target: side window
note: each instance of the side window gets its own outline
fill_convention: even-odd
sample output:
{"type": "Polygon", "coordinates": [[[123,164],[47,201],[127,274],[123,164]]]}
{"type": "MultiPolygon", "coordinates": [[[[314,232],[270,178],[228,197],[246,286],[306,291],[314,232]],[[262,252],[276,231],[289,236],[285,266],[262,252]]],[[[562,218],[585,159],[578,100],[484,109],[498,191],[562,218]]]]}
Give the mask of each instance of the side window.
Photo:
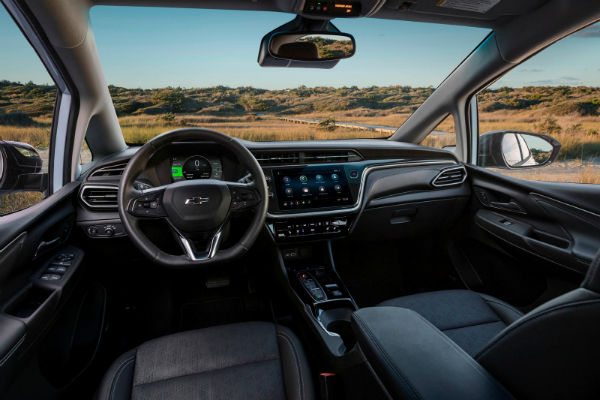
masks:
{"type": "Polygon", "coordinates": [[[480,133],[478,164],[503,174],[523,179],[542,181],[600,184],[600,22],[572,35],[551,46],[508,73],[490,87],[477,95],[480,133]]]}
{"type": "Polygon", "coordinates": [[[57,89],[41,61],[3,6],[0,6],[0,54],[5,55],[0,57],[0,216],[24,209],[40,201],[48,195],[48,171],[51,133],[57,89]]]}
{"type": "Polygon", "coordinates": [[[445,119],[419,144],[426,146],[438,148],[445,148],[449,150],[454,150],[456,143],[456,134],[455,130],[454,119],[452,115],[445,116],[445,119]]]}

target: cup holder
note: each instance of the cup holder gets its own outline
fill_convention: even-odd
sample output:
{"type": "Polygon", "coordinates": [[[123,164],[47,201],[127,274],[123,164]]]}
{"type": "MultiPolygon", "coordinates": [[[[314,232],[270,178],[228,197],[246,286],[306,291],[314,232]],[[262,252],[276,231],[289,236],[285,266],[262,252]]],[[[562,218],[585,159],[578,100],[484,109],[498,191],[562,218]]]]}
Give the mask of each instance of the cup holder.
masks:
{"type": "Polygon", "coordinates": [[[354,305],[349,302],[336,302],[325,303],[321,303],[316,306],[317,318],[321,326],[330,334],[338,335],[341,339],[342,343],[339,350],[342,354],[353,348],[356,342],[356,338],[351,326],[351,317],[355,309],[354,305]]]}

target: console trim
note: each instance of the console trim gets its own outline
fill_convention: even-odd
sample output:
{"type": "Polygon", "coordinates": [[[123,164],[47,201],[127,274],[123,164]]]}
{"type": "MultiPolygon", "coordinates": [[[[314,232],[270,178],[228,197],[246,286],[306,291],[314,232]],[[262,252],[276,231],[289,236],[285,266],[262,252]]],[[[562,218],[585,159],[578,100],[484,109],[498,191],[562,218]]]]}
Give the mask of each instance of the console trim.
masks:
{"type": "Polygon", "coordinates": [[[430,161],[407,161],[381,164],[366,166],[362,172],[358,195],[355,204],[349,207],[346,207],[333,210],[312,211],[293,213],[267,213],[267,218],[272,219],[281,219],[298,218],[331,215],[337,215],[356,212],[360,210],[362,206],[364,194],[364,189],[367,177],[371,172],[379,170],[397,168],[430,165],[459,164],[455,161],[451,160],[434,160],[430,161]]]}

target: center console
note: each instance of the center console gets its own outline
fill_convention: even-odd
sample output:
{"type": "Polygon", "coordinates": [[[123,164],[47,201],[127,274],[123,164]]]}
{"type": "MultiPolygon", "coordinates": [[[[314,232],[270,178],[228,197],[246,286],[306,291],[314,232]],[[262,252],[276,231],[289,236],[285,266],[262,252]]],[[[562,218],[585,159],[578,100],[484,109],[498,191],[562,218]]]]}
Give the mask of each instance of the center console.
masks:
{"type": "Polygon", "coordinates": [[[331,250],[329,242],[306,245],[285,247],[280,250],[282,271],[289,287],[304,317],[314,328],[331,354],[337,357],[343,356],[353,348],[356,342],[351,326],[351,316],[357,307],[349,292],[340,278],[331,257],[331,250]]]}

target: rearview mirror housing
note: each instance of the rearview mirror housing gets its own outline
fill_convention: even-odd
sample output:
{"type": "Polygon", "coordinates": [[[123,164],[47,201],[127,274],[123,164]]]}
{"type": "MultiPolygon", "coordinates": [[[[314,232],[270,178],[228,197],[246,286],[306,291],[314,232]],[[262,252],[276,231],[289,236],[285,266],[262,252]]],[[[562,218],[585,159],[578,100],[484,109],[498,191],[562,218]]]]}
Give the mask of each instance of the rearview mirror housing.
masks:
{"type": "Polygon", "coordinates": [[[508,130],[493,131],[482,134],[479,138],[479,144],[478,165],[486,167],[509,169],[533,168],[545,166],[553,162],[559,154],[562,145],[555,139],[547,135],[529,132],[508,130]]]}
{"type": "Polygon", "coordinates": [[[265,67],[323,68],[328,69],[334,67],[342,59],[350,57],[355,54],[355,41],[352,35],[340,32],[329,20],[315,20],[298,16],[293,20],[275,29],[263,37],[259,51],[258,64],[265,67]]]}

